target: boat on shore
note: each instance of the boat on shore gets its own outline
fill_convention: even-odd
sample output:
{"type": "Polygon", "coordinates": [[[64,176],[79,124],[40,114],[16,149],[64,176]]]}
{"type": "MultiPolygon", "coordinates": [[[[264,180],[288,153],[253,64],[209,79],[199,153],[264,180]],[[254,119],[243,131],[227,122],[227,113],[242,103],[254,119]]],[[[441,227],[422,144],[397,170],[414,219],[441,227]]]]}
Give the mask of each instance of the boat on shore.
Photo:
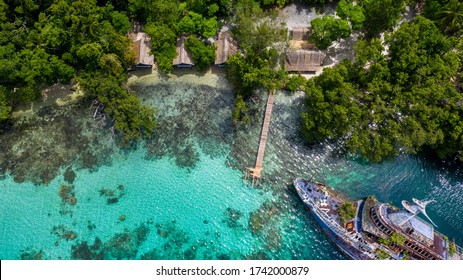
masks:
{"type": "Polygon", "coordinates": [[[435,225],[426,213],[426,205],[433,201],[423,201],[413,198],[413,203],[402,201],[403,209],[399,209],[388,204],[380,202],[372,196],[353,202],[344,198],[333,189],[325,185],[297,177],[293,182],[298,194],[324,232],[329,238],[347,257],[357,260],[392,259],[443,260],[463,260],[463,248],[451,241],[444,235],[434,229],[435,225]],[[425,216],[430,221],[428,222],[420,218],[418,214],[425,216]]]}

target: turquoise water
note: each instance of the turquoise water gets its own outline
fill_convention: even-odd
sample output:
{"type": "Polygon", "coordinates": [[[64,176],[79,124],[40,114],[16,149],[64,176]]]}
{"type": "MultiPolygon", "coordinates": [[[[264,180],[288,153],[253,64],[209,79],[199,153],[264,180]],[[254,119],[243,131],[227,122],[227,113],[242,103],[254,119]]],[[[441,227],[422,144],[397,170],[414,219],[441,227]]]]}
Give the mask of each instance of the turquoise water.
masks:
{"type": "Polygon", "coordinates": [[[91,240],[98,236],[104,243],[110,240],[114,234],[144,224],[150,225],[150,229],[145,241],[139,249],[140,253],[162,246],[166,239],[156,232],[155,224],[173,225],[176,230],[184,231],[191,241],[204,240],[215,243],[216,251],[235,251],[247,254],[259,245],[259,241],[251,235],[249,231],[239,229],[245,227],[248,213],[257,209],[263,201],[272,198],[256,189],[241,186],[242,176],[239,172],[227,170],[223,158],[211,159],[202,155],[197,167],[193,170],[179,169],[169,158],[153,161],[144,160],[141,149],[124,158],[117,159],[112,166],[103,166],[96,172],[90,173],[84,170],[79,173],[73,184],[78,202],[73,206],[63,204],[58,194],[59,186],[64,183],[62,178],[58,178],[46,187],[38,187],[28,184],[19,185],[7,180],[1,182],[2,191],[0,197],[2,218],[0,224],[2,239],[0,245],[1,259],[13,259],[18,257],[18,252],[27,247],[42,249],[47,257],[54,259],[68,257],[71,245],[78,241],[91,240]],[[117,203],[107,205],[107,197],[98,195],[101,188],[115,189],[120,185],[124,185],[124,194],[117,203]],[[244,214],[237,222],[238,229],[229,229],[224,221],[227,207],[232,207],[236,211],[244,214]],[[75,241],[68,241],[51,234],[52,228],[58,225],[63,225],[77,234],[75,241]],[[65,214],[58,213],[63,209],[71,211],[65,214]],[[125,221],[118,220],[121,215],[125,216],[125,221]],[[95,225],[94,229],[89,229],[88,224],[95,225]],[[59,245],[53,246],[58,239],[59,245]],[[8,201],[15,203],[4,203],[8,201]]]}
{"type": "MultiPolygon", "coordinates": [[[[463,245],[463,177],[460,169],[443,167],[419,157],[404,155],[383,164],[367,164],[339,155],[336,144],[329,143],[309,148],[301,141],[297,128],[302,102],[301,96],[280,92],[277,96],[264,163],[264,179],[258,188],[243,184],[243,171],[254,163],[260,129],[260,118],[256,117],[251,126],[237,130],[233,130],[229,118],[234,94],[226,89],[177,83],[148,83],[134,86],[146,102],[159,108],[160,128],[156,139],[130,151],[112,150],[109,163],[88,168],[73,166],[76,176],[72,184],[65,181],[63,175],[67,166],[47,185],[37,185],[27,182],[15,182],[12,175],[5,176],[0,182],[0,259],[36,258],[55,259],[103,258],[108,259],[338,259],[344,258],[326,238],[301,203],[290,183],[295,176],[309,176],[315,171],[317,180],[322,181],[356,198],[372,194],[384,201],[399,205],[402,199],[436,199],[436,203],[429,205],[428,214],[439,225],[437,229],[463,245]],[[59,194],[62,184],[73,187],[72,192],[78,202],[74,205],[64,202],[59,194]]],[[[262,112],[263,102],[251,110],[262,112]]],[[[86,134],[93,133],[88,128],[82,127],[86,134]]]]}

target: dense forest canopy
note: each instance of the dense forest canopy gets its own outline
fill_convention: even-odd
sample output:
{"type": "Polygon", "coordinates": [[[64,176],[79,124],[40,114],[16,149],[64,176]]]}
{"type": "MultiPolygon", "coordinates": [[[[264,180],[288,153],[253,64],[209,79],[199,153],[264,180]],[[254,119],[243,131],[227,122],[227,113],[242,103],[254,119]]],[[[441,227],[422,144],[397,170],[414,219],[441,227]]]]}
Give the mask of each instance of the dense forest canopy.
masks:
{"type": "Polygon", "coordinates": [[[463,97],[460,84],[462,76],[462,43],[461,34],[455,36],[453,29],[441,24],[444,14],[440,9],[434,20],[421,16],[416,17],[412,22],[405,22],[394,32],[386,33],[384,43],[378,38],[360,40],[355,47],[357,54],[355,61],[344,61],[336,67],[325,69],[320,76],[308,81],[306,87],[308,111],[303,114],[304,123],[303,130],[307,140],[312,143],[325,139],[342,139],[347,149],[376,162],[395,156],[401,151],[415,153],[425,147],[436,150],[441,157],[456,156],[463,160],[463,107],[463,97]]]}
{"type": "Polygon", "coordinates": [[[0,1],[0,73],[2,97],[0,98],[1,114],[2,119],[8,118],[12,107],[16,102],[33,101],[40,95],[41,87],[57,83],[69,83],[72,78],[78,81],[87,92],[89,97],[97,99],[105,105],[105,113],[112,118],[115,130],[121,133],[121,143],[127,144],[141,136],[150,134],[154,130],[155,124],[153,110],[141,104],[139,100],[122,86],[126,79],[125,71],[133,62],[133,53],[130,40],[126,36],[130,28],[129,16],[124,12],[117,11],[109,1],[84,0],[78,1],[59,0],[55,1],[0,1]]]}
{"type": "Polygon", "coordinates": [[[207,69],[214,61],[214,47],[209,41],[225,23],[230,27],[241,51],[228,59],[227,74],[236,89],[235,111],[231,114],[235,124],[250,123],[246,103],[256,88],[302,90],[307,93],[307,111],[303,115],[303,133],[310,144],[327,139],[342,140],[347,150],[377,162],[394,156],[402,151],[414,153],[426,147],[435,150],[441,157],[454,156],[463,159],[463,130],[462,113],[463,97],[461,91],[463,51],[463,2],[456,0],[339,0],[303,0],[319,8],[328,2],[335,6],[336,15],[327,15],[313,20],[309,41],[324,49],[331,47],[333,42],[355,33],[359,39],[355,46],[356,56],[354,61],[344,61],[331,68],[326,68],[320,76],[307,80],[300,76],[290,76],[282,67],[282,56],[287,45],[287,29],[277,15],[278,9],[297,0],[111,0],[59,0],[37,1],[0,0],[0,121],[8,119],[15,104],[38,99],[42,87],[59,82],[68,83],[72,80],[79,82],[90,99],[96,99],[104,105],[104,111],[111,119],[111,123],[120,136],[121,143],[128,144],[141,137],[150,136],[155,130],[154,109],[144,106],[136,96],[124,87],[127,69],[133,62],[134,54],[127,36],[132,20],[142,23],[145,32],[152,38],[151,47],[158,69],[166,73],[173,69],[172,61],[176,56],[176,43],[180,36],[188,36],[186,46],[191,53],[198,70],[207,69]]]}

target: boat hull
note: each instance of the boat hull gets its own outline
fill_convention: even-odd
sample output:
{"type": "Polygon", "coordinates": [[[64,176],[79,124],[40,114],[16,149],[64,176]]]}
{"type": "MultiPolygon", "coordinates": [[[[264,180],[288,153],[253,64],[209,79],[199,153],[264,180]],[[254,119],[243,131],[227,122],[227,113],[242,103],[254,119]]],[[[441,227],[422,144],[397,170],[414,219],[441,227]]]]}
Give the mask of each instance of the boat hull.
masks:
{"type": "Polygon", "coordinates": [[[374,258],[372,258],[357,248],[353,246],[342,236],[335,232],[325,219],[322,218],[317,212],[314,202],[304,196],[305,191],[300,185],[296,179],[294,185],[298,193],[304,204],[311,212],[312,216],[323,231],[328,237],[331,242],[344,254],[349,258],[355,260],[370,260],[374,258]]]}
{"type": "Polygon", "coordinates": [[[308,204],[305,204],[310,211],[314,219],[323,231],[328,237],[331,242],[345,255],[349,258],[355,260],[370,260],[369,256],[363,256],[362,252],[351,246],[347,243],[339,236],[329,228],[327,224],[321,219],[319,217],[312,209],[308,204]]]}

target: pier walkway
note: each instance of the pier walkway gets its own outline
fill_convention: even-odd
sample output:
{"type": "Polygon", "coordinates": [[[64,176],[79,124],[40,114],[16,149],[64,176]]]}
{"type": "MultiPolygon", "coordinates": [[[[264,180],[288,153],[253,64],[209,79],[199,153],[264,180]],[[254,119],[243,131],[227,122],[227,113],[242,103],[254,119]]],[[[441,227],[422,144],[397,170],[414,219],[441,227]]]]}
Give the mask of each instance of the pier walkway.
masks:
{"type": "Polygon", "coordinates": [[[257,178],[261,178],[261,173],[263,166],[263,161],[266,145],[267,137],[269,129],[272,111],[273,107],[274,97],[273,91],[269,93],[265,113],[265,115],[260,138],[259,147],[255,167],[253,168],[249,168],[249,174],[252,178],[252,185],[254,185],[254,180],[257,178]]]}

